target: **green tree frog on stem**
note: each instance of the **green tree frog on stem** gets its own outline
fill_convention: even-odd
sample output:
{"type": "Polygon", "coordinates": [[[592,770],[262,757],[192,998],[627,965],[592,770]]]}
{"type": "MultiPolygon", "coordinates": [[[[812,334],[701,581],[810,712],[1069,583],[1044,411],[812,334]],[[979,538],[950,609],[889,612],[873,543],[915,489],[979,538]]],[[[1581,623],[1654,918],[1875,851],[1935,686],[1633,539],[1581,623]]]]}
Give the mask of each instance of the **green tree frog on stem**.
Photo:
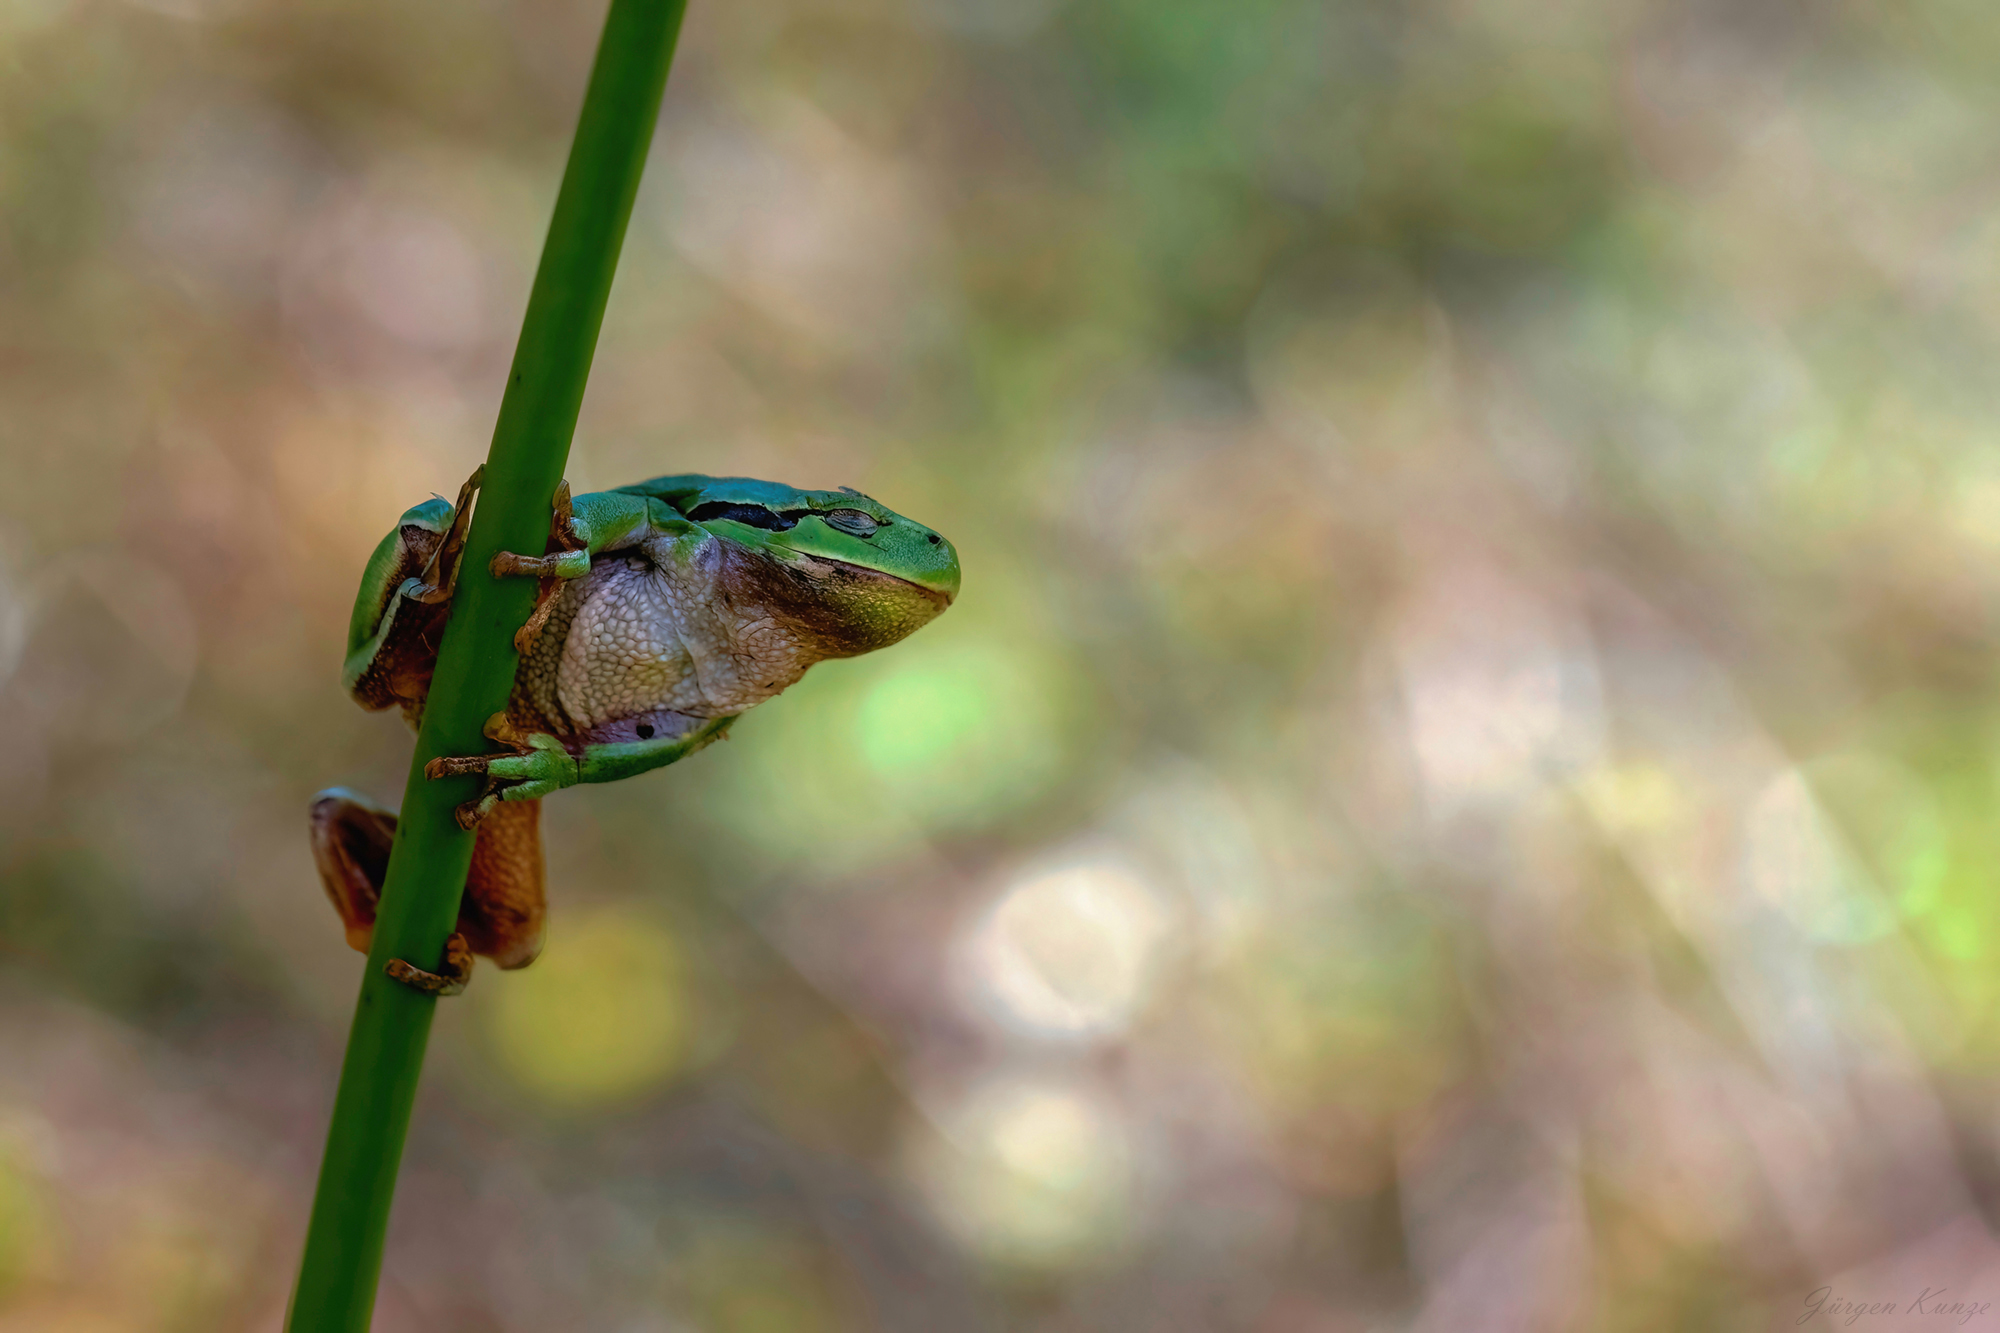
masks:
{"type": "MultiPolygon", "coordinates": [[[[464,989],[475,953],[508,970],[533,962],[545,937],[544,867],[539,834],[539,798],[575,784],[614,781],[679,761],[722,736],[737,715],[783,691],[818,661],[860,655],[896,643],[940,614],[956,598],[961,580],[957,552],[941,535],[852,490],[803,490],[759,480],[678,474],[575,498],[560,487],[545,553],[494,557],[493,574],[541,580],[535,613],[514,639],[521,656],[507,710],[490,718],[484,731],[503,753],[432,760],[427,775],[483,774],[485,791],[456,813],[477,836],[458,922],[439,974],[392,961],[390,974],[421,989],[447,995],[464,989]]],[[[480,474],[474,473],[454,505],[436,497],[407,511],[376,549],[364,572],[351,623],[342,684],[365,709],[400,708],[413,729],[421,718],[480,474]]],[[[345,788],[319,792],[311,807],[312,844],[318,869],[352,947],[366,953],[398,816],[345,788]]]]}

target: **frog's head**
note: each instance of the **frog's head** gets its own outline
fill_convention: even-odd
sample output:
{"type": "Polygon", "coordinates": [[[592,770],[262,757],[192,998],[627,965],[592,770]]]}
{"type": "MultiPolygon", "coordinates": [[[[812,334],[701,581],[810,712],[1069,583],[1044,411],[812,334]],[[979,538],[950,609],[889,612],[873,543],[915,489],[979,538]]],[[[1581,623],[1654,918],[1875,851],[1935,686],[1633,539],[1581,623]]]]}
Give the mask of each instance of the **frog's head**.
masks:
{"type": "Polygon", "coordinates": [[[709,533],[735,555],[761,558],[725,560],[719,573],[724,591],[743,595],[779,613],[820,639],[827,656],[850,656],[894,643],[940,614],[959,593],[960,573],[956,550],[942,535],[849,488],[819,492],[753,479],[686,476],[644,483],[645,491],[665,501],[687,521],[709,533]]]}

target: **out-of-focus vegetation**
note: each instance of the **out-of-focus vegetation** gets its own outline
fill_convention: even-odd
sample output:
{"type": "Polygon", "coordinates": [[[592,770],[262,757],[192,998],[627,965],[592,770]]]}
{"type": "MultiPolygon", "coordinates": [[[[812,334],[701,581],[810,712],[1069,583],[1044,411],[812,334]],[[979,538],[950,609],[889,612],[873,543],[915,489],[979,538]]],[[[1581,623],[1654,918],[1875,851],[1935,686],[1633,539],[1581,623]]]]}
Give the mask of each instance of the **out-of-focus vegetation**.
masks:
{"type": "MultiPolygon", "coordinates": [[[[823,667],[686,766],[548,803],[554,937],[542,962],[444,1005],[399,1204],[376,1326],[396,1330],[1017,1330],[1716,1329],[1791,1325],[1812,1289],[1905,1305],[1926,1286],[2000,1300],[1995,768],[2000,530],[2000,9],[1960,2],[940,0],[696,2],[619,280],[570,470],[579,491],[687,469],[858,487],[952,535],[967,573],[952,613],[892,652],[823,667]]],[[[275,1329],[289,1282],[357,971],[307,857],[306,797],[336,781],[394,798],[411,739],[339,694],[342,627],[364,555],[406,504],[456,487],[482,455],[595,35],[597,11],[551,3],[16,0],[0,9],[0,959],[0,1331],[275,1329]]]]}

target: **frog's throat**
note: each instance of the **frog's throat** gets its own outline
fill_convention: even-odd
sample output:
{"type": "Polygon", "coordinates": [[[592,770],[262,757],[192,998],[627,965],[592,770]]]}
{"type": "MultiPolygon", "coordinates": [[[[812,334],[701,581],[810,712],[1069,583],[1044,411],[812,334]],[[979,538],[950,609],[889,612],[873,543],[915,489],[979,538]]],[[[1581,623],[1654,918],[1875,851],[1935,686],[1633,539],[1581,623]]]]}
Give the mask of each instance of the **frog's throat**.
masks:
{"type": "Polygon", "coordinates": [[[789,551],[781,555],[750,550],[725,542],[715,584],[733,604],[774,617],[817,658],[854,657],[896,643],[942,613],[952,600],[944,593],[883,572],[842,561],[789,551]]]}

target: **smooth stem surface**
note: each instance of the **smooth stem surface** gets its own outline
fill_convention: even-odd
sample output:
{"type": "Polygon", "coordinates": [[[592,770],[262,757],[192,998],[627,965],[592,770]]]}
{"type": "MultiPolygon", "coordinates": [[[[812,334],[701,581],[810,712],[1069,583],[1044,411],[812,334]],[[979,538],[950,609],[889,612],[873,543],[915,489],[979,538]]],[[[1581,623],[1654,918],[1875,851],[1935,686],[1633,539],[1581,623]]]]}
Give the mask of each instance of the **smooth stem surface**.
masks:
{"type": "Polygon", "coordinates": [[[291,1333],[364,1333],[369,1324],[397,1173],[436,1001],[386,977],[383,966],[394,957],[434,970],[455,921],[475,839],[454,822],[452,808],[478,794],[476,777],[426,781],[422,768],[432,756],[487,753],[483,722],[506,706],[517,664],[510,637],[530,613],[536,589],[532,579],[494,580],[488,562],[501,549],[540,555],[548,536],[552,497],[564,468],[619,253],[652,134],[686,0],[612,0],[508,381],[413,760],[341,1078],[287,1329],[291,1333]]]}

